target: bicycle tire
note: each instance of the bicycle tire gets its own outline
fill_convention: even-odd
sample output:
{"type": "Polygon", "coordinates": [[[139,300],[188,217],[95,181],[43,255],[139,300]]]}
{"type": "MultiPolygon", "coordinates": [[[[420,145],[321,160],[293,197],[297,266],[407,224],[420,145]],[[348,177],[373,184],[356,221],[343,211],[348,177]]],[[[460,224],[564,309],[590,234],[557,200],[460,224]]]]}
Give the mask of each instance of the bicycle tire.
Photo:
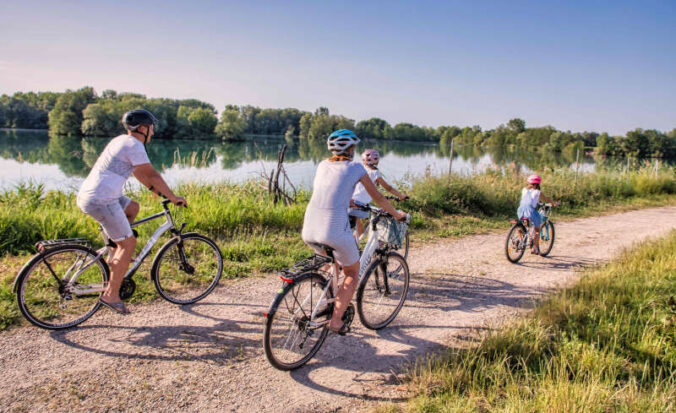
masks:
{"type": "Polygon", "coordinates": [[[524,242],[528,232],[522,224],[518,223],[514,224],[508,233],[505,243],[505,253],[508,260],[512,263],[517,263],[521,259],[525,252],[525,247],[524,242]],[[521,235],[517,245],[512,238],[517,230],[521,231],[521,235]],[[510,254],[510,251],[515,251],[514,255],[510,254]]]}
{"type": "MultiPolygon", "coordinates": [[[[327,326],[333,312],[333,305],[329,304],[315,321],[320,322],[326,321],[323,327],[308,328],[309,323],[308,312],[310,316],[317,301],[313,301],[315,295],[318,301],[328,281],[318,273],[309,272],[295,277],[294,281],[285,285],[276,296],[266,316],[263,341],[266,357],[272,366],[280,370],[287,371],[294,370],[302,366],[312,359],[321,347],[328,333],[327,326]],[[316,335],[316,339],[307,350],[305,344],[308,339],[316,335]],[[306,350],[307,352],[296,357],[292,354],[296,351],[297,346],[299,351],[306,350]],[[303,287],[309,283],[308,292],[304,293],[303,287]],[[299,294],[305,294],[303,301],[298,299],[299,294]],[[303,309],[303,303],[307,304],[307,308],[303,309]],[[308,304],[307,298],[309,292],[310,299],[308,304]],[[286,348],[291,338],[291,344],[286,348]],[[296,342],[300,337],[301,343],[296,342]]],[[[332,297],[331,288],[327,292],[327,300],[332,297]]]]}
{"type": "Polygon", "coordinates": [[[547,220],[540,232],[540,245],[542,245],[543,241],[547,241],[542,238],[544,233],[551,239],[546,249],[540,249],[540,256],[547,256],[552,250],[554,245],[555,239],[555,230],[553,222],[547,220]],[[545,229],[549,230],[545,233],[545,229]]]}
{"type": "MultiPolygon", "coordinates": [[[[100,307],[99,298],[103,291],[84,295],[73,294],[63,290],[66,284],[62,281],[63,277],[55,275],[74,266],[78,261],[87,262],[93,261],[97,256],[97,252],[86,246],[75,244],[67,244],[51,248],[34,256],[23,268],[18,275],[15,284],[17,303],[22,314],[32,324],[45,329],[58,330],[74,327],[90,318],[100,307]],[[65,255],[68,253],[75,254],[74,261],[65,255]],[[56,278],[61,280],[58,284],[56,278]]],[[[110,271],[106,262],[101,257],[78,277],[78,281],[88,281],[88,285],[100,284],[102,289],[104,283],[108,282],[110,275],[110,271]]],[[[86,285],[81,282],[76,285],[86,285]]]]}
{"type": "Polygon", "coordinates": [[[406,260],[399,254],[395,252],[390,252],[385,255],[374,260],[367,269],[362,281],[358,287],[357,296],[357,308],[361,322],[366,327],[373,330],[379,330],[390,324],[396,317],[400,311],[406,299],[409,286],[410,276],[409,270],[406,260]],[[392,299],[382,302],[386,297],[391,296],[394,285],[399,285],[399,294],[392,299]],[[383,310],[384,315],[380,321],[374,317],[375,310],[383,310]],[[394,266],[400,271],[388,270],[390,265],[394,266]]]}
{"type": "Polygon", "coordinates": [[[222,274],[223,266],[223,259],[220,250],[215,242],[208,237],[195,233],[186,233],[181,236],[181,244],[177,236],[165,243],[158,252],[153,262],[151,277],[159,294],[168,301],[179,305],[195,303],[210,294],[216,287],[222,274]],[[214,257],[215,262],[209,262],[202,258],[196,258],[195,254],[204,252],[214,257]],[[186,257],[185,264],[181,256],[186,257]],[[194,274],[200,269],[200,274],[194,274]],[[171,265],[162,265],[166,263],[171,265]]]}

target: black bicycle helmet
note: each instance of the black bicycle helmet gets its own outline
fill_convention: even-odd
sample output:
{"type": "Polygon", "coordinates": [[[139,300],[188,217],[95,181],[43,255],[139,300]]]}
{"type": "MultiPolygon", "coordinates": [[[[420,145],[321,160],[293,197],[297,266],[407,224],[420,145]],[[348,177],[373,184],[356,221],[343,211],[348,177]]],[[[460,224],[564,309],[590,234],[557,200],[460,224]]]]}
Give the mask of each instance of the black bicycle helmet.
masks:
{"type": "MultiPolygon", "coordinates": [[[[135,131],[139,128],[137,127],[144,125],[149,126],[157,123],[157,119],[155,117],[150,111],[143,109],[136,109],[127,112],[123,115],[122,119],[122,123],[126,130],[135,131]]],[[[148,131],[144,135],[146,144],[148,138],[148,131]]]]}

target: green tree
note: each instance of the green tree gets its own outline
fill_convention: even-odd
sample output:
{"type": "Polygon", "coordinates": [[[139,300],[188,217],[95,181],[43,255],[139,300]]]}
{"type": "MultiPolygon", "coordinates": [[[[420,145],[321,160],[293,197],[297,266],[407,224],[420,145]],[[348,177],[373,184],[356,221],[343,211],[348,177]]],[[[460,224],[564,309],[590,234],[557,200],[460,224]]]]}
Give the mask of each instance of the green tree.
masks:
{"type": "Polygon", "coordinates": [[[57,98],[54,108],[49,113],[49,126],[50,132],[59,135],[79,135],[81,132],[81,125],[83,121],[83,112],[87,105],[95,101],[96,97],[94,90],[90,87],[85,87],[75,91],[68,90],[57,98]]]}
{"type": "Polygon", "coordinates": [[[201,135],[212,135],[217,124],[218,120],[215,115],[212,111],[206,108],[197,108],[192,111],[188,117],[188,120],[193,131],[201,135]]]}
{"type": "Polygon", "coordinates": [[[215,133],[224,140],[233,140],[241,138],[246,128],[247,124],[245,120],[240,115],[239,110],[227,107],[221,114],[220,120],[215,129],[215,133]]]}
{"type": "Polygon", "coordinates": [[[526,122],[522,119],[518,118],[514,118],[510,120],[509,120],[507,124],[507,128],[515,135],[517,135],[520,133],[524,132],[526,129],[526,122]]]}
{"type": "Polygon", "coordinates": [[[363,138],[376,139],[390,139],[392,134],[392,128],[388,122],[379,118],[372,118],[358,122],[355,127],[355,131],[358,136],[363,138]]]}

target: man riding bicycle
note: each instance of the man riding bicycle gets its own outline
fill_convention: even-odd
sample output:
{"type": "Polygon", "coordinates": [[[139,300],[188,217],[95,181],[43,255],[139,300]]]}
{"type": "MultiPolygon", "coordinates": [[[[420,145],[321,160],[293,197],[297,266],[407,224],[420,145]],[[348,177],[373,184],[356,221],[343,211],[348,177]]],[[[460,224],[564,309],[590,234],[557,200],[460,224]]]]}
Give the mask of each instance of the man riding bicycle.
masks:
{"type": "Polygon", "coordinates": [[[116,244],[108,263],[111,270],[111,276],[105,291],[98,300],[105,306],[121,314],[129,314],[128,310],[119,297],[120,286],[129,267],[136,244],[136,240],[130,225],[134,220],[139,211],[139,204],[122,194],[122,190],[131,173],[144,185],[157,194],[165,197],[178,207],[187,205],[186,200],[174,194],[159,173],[151,165],[145,147],[154,134],[156,119],[152,113],[143,109],[136,109],[125,113],[121,121],[127,133],[111,139],[104,149],[78,192],[77,201],[78,207],[97,221],[101,226],[109,239],[116,244]]]}

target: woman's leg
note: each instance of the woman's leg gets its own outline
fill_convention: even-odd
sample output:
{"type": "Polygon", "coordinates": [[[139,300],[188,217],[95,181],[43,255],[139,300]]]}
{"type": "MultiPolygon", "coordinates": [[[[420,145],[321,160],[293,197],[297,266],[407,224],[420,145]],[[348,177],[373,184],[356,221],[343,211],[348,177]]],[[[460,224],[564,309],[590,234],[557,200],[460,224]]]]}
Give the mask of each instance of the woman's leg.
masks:
{"type": "Polygon", "coordinates": [[[358,282],[359,270],[360,262],[358,261],[352,265],[343,267],[343,271],[345,275],[345,279],[339,289],[334,306],[334,310],[332,318],[329,324],[329,329],[334,330],[338,330],[343,326],[342,317],[348,306],[356,289],[358,282]]]}

